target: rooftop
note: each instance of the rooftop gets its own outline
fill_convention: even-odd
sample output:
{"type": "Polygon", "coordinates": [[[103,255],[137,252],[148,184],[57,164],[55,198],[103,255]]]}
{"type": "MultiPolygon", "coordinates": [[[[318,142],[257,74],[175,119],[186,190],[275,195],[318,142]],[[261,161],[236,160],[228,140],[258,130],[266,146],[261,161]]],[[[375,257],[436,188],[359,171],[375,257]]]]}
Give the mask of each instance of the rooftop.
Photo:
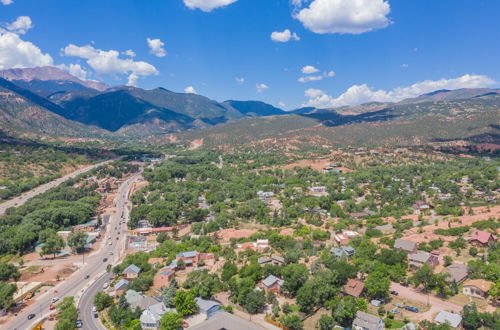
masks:
{"type": "Polygon", "coordinates": [[[447,323],[452,327],[457,327],[461,324],[462,319],[461,315],[453,313],[446,311],[442,311],[438,313],[439,314],[435,317],[434,322],[442,324],[447,323]]]}

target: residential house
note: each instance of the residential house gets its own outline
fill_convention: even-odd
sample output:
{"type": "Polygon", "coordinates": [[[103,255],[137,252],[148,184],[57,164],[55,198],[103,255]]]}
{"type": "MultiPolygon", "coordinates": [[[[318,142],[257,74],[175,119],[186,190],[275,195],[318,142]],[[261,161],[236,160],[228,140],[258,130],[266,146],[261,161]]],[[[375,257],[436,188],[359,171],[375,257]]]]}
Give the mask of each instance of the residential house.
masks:
{"type": "Polygon", "coordinates": [[[432,207],[431,205],[425,202],[421,201],[418,201],[413,204],[412,209],[414,210],[414,214],[418,215],[422,213],[431,209],[432,207]]]}
{"type": "Polygon", "coordinates": [[[356,279],[348,279],[348,280],[347,284],[343,287],[343,291],[342,292],[347,295],[349,295],[353,297],[358,298],[360,297],[363,291],[364,287],[364,283],[356,279]]]}
{"type": "Polygon", "coordinates": [[[125,278],[128,279],[134,279],[138,277],[141,271],[141,269],[137,266],[133,264],[131,264],[123,270],[122,274],[124,274],[125,278]]]}
{"type": "Polygon", "coordinates": [[[177,261],[182,260],[186,266],[190,266],[197,265],[199,256],[199,253],[196,251],[191,251],[187,252],[179,253],[176,257],[177,261]]]}
{"type": "Polygon", "coordinates": [[[355,250],[353,247],[349,246],[343,246],[339,248],[335,248],[335,247],[330,249],[330,253],[335,256],[339,258],[344,257],[349,257],[355,254],[355,250]]]}
{"type": "Polygon", "coordinates": [[[199,324],[189,327],[190,330],[217,330],[226,329],[230,330],[234,329],[241,330],[262,330],[265,329],[255,324],[238,317],[238,316],[222,311],[220,311],[211,318],[199,324]]]}
{"type": "Polygon", "coordinates": [[[263,266],[267,264],[270,264],[278,266],[284,265],[285,261],[284,258],[276,255],[274,255],[270,257],[262,257],[258,258],[258,261],[259,265],[263,266]]]}
{"type": "Polygon", "coordinates": [[[436,317],[435,317],[434,321],[439,324],[448,324],[452,327],[457,329],[460,325],[462,321],[462,316],[459,314],[452,313],[447,311],[440,311],[436,317]]]}
{"type": "Polygon", "coordinates": [[[199,313],[203,315],[208,319],[212,317],[218,312],[221,310],[221,304],[213,300],[206,300],[199,297],[195,298],[195,299],[199,309],[199,313]]]}
{"type": "Polygon", "coordinates": [[[494,283],[481,279],[476,279],[472,280],[468,280],[463,283],[463,293],[470,296],[480,298],[485,298],[488,296],[488,292],[494,285],[494,283]]]}
{"type": "Polygon", "coordinates": [[[395,240],[394,247],[396,249],[400,249],[406,252],[411,253],[415,253],[417,250],[417,243],[412,241],[399,238],[395,240]]]}
{"type": "Polygon", "coordinates": [[[257,197],[262,198],[267,198],[272,197],[274,196],[274,192],[264,191],[258,191],[257,193],[257,197]]]}
{"type": "Polygon", "coordinates": [[[474,231],[474,232],[469,240],[469,243],[480,247],[487,247],[490,242],[494,242],[498,239],[497,238],[496,236],[488,232],[478,230],[474,231]]]}
{"type": "Polygon", "coordinates": [[[417,252],[409,255],[409,265],[415,267],[419,268],[425,264],[427,264],[432,267],[436,267],[439,263],[438,256],[432,253],[430,253],[423,251],[417,251],[417,252]]]}
{"type": "Polygon", "coordinates": [[[281,287],[285,281],[273,275],[270,275],[263,280],[262,279],[261,285],[262,283],[262,288],[267,291],[271,291],[275,293],[280,293],[281,287]]]}
{"type": "Polygon", "coordinates": [[[385,329],[385,325],[383,320],[379,317],[365,312],[359,311],[357,311],[356,316],[357,317],[353,320],[352,327],[353,329],[362,330],[381,330],[385,329]]]}
{"type": "Polygon", "coordinates": [[[129,285],[129,281],[125,279],[122,279],[116,283],[114,287],[115,291],[115,295],[117,296],[121,295],[127,290],[129,285]]]}
{"type": "Polygon", "coordinates": [[[154,287],[164,287],[168,286],[175,277],[175,272],[176,271],[166,267],[161,269],[160,270],[157,274],[155,274],[153,282],[154,287]]]}
{"type": "Polygon", "coordinates": [[[143,329],[158,329],[160,326],[160,321],[162,316],[166,313],[171,311],[175,312],[175,309],[167,308],[163,302],[160,302],[149,307],[143,311],[140,317],[140,322],[143,329]]]}
{"type": "Polygon", "coordinates": [[[158,302],[156,299],[152,298],[134,290],[129,289],[125,293],[125,298],[131,309],[134,310],[138,307],[142,311],[148,308],[153,305],[157,304],[158,302]]]}
{"type": "Polygon", "coordinates": [[[457,283],[457,284],[461,283],[468,277],[467,266],[467,265],[459,263],[455,263],[451,265],[450,265],[446,268],[446,272],[450,275],[447,279],[449,281],[453,281],[457,283]]]}

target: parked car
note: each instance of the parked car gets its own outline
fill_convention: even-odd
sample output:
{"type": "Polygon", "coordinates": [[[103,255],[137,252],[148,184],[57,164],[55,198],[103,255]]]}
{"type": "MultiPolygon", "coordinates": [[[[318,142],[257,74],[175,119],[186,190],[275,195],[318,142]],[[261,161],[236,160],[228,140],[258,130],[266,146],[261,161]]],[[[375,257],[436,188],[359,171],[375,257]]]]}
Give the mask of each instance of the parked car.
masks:
{"type": "Polygon", "coordinates": [[[85,277],[85,279],[89,279],[90,275],[87,274],[85,277]]]}
{"type": "Polygon", "coordinates": [[[395,309],[390,310],[390,313],[395,314],[399,313],[399,311],[396,307],[395,309]]]}
{"type": "Polygon", "coordinates": [[[109,258],[103,258],[103,262],[106,262],[108,259],[109,258]]]}
{"type": "Polygon", "coordinates": [[[393,305],[400,308],[404,308],[405,306],[401,304],[397,303],[396,303],[393,305]]]}
{"type": "Polygon", "coordinates": [[[53,304],[52,304],[49,306],[49,310],[53,310],[57,307],[53,304]]]}
{"type": "Polygon", "coordinates": [[[419,309],[415,307],[409,306],[405,306],[404,308],[409,311],[417,313],[419,312],[419,309]]]}
{"type": "Polygon", "coordinates": [[[80,320],[76,320],[75,325],[77,328],[82,328],[83,326],[83,322],[80,320]]]}
{"type": "Polygon", "coordinates": [[[409,283],[405,282],[403,282],[401,283],[399,284],[405,287],[409,287],[409,283]]]}
{"type": "Polygon", "coordinates": [[[57,297],[53,297],[51,301],[53,303],[57,302],[59,299],[59,297],[55,296],[57,297]]]}
{"type": "Polygon", "coordinates": [[[35,316],[36,315],[32,313],[28,315],[27,318],[29,320],[33,319],[35,316]]]}
{"type": "Polygon", "coordinates": [[[110,284],[106,282],[105,284],[104,282],[103,289],[107,289],[109,285],[110,284]]]}
{"type": "Polygon", "coordinates": [[[390,291],[391,294],[397,296],[398,294],[398,292],[396,291],[390,291]]]}

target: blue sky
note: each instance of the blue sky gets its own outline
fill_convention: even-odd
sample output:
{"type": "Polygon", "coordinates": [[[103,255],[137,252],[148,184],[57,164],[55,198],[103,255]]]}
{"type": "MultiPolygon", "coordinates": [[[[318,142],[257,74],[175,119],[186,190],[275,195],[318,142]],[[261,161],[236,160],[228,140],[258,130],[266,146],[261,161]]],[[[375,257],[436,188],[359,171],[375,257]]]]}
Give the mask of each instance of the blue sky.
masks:
{"type": "Polygon", "coordinates": [[[228,99],[258,99],[289,109],[305,105],[325,107],[374,101],[394,101],[436,89],[470,87],[497,87],[500,79],[500,0],[423,0],[419,1],[399,0],[116,0],[84,1],[52,0],[0,0],[0,69],[48,64],[60,66],[87,79],[97,79],[112,85],[131,83],[143,88],[163,87],[175,91],[195,92],[220,101],[228,99]]]}

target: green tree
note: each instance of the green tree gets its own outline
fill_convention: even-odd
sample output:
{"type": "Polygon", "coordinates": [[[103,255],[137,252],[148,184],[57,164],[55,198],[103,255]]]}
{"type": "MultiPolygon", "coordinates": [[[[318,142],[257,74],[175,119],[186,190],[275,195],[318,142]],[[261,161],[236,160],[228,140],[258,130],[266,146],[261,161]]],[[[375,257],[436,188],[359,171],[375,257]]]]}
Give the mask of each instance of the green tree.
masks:
{"type": "Polygon", "coordinates": [[[284,285],[283,283],[282,290],[291,293],[289,294],[295,295],[300,288],[306,281],[308,277],[309,272],[306,266],[302,264],[291,264],[282,268],[282,274],[284,281],[284,285]]]}
{"type": "Polygon", "coordinates": [[[19,279],[21,275],[18,269],[13,265],[5,262],[1,262],[0,265],[0,281],[7,281],[10,279],[16,280],[17,281],[19,279]]]}
{"type": "Polygon", "coordinates": [[[432,268],[427,264],[424,264],[423,266],[418,269],[410,279],[411,282],[416,286],[424,285],[423,286],[425,291],[429,291],[433,287],[434,283],[434,276],[432,268]]]}
{"type": "Polygon", "coordinates": [[[113,298],[105,293],[101,291],[95,295],[94,300],[94,305],[97,311],[101,311],[109,307],[110,307],[113,302],[113,298]]]}
{"type": "Polygon", "coordinates": [[[332,330],[335,325],[336,324],[334,319],[331,317],[327,315],[321,315],[320,320],[319,318],[318,325],[320,330],[332,330]]]}
{"type": "Polygon", "coordinates": [[[390,281],[388,277],[384,273],[380,272],[371,272],[368,276],[365,282],[365,288],[367,293],[369,297],[374,298],[385,298],[388,296],[388,292],[390,285],[390,281]]]}
{"type": "Polygon", "coordinates": [[[291,314],[293,315],[286,315],[282,316],[280,320],[283,325],[292,330],[299,330],[303,329],[303,323],[299,316],[295,314],[291,314]]]}
{"type": "Polygon", "coordinates": [[[160,323],[160,330],[177,330],[182,328],[183,323],[183,319],[181,315],[181,314],[173,312],[169,312],[164,314],[161,318],[160,323]]]}
{"type": "Polygon", "coordinates": [[[72,252],[81,253],[84,251],[84,247],[86,243],[88,236],[86,233],[82,232],[77,232],[70,235],[69,236],[67,242],[68,246],[74,251],[72,252]]]}
{"type": "Polygon", "coordinates": [[[224,264],[221,275],[221,280],[225,282],[229,281],[229,278],[230,280],[232,276],[236,275],[238,271],[237,266],[233,263],[229,261],[226,261],[224,264]]]}
{"type": "Polygon", "coordinates": [[[473,305],[463,309],[462,313],[463,315],[462,324],[465,329],[470,330],[474,330],[479,329],[482,325],[480,313],[479,313],[475,304],[471,304],[473,305]]]}
{"type": "Polygon", "coordinates": [[[0,308],[4,308],[6,309],[10,307],[14,304],[13,296],[17,289],[16,285],[3,282],[0,282],[0,308]]]}
{"type": "Polygon", "coordinates": [[[174,299],[174,304],[177,311],[177,312],[183,316],[186,316],[192,314],[197,310],[197,306],[193,292],[189,291],[183,291],[179,290],[179,292],[178,290],[174,299]]]}
{"type": "Polygon", "coordinates": [[[46,238],[45,242],[42,247],[40,255],[43,256],[49,254],[53,254],[54,259],[57,253],[61,251],[64,247],[65,243],[62,237],[56,234],[52,234],[46,238]]]}
{"type": "Polygon", "coordinates": [[[264,293],[263,291],[251,290],[246,296],[243,306],[250,314],[256,314],[261,312],[264,310],[266,302],[266,298],[264,293]]]}
{"type": "Polygon", "coordinates": [[[162,294],[163,292],[163,302],[167,308],[170,308],[174,306],[174,299],[176,295],[177,289],[177,287],[171,283],[169,286],[169,287],[163,289],[162,294]]]}

